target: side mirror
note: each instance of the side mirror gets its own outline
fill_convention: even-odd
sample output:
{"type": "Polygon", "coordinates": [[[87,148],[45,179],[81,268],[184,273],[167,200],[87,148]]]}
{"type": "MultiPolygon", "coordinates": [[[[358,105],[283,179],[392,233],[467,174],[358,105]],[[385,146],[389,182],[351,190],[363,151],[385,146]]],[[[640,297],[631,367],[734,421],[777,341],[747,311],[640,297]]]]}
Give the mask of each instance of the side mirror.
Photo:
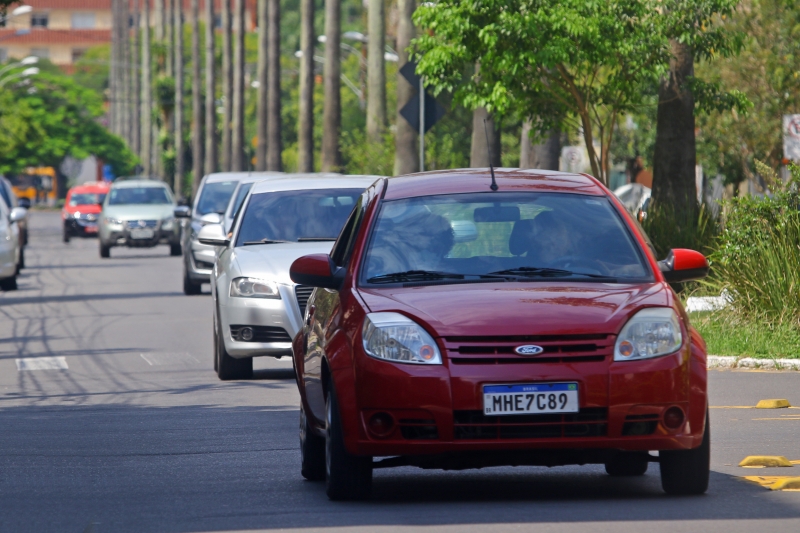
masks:
{"type": "Polygon", "coordinates": [[[18,199],[18,206],[25,209],[29,209],[31,206],[31,200],[28,198],[23,197],[18,199]]]}
{"type": "Polygon", "coordinates": [[[700,253],[696,251],[688,249],[672,249],[664,260],[658,262],[661,271],[666,281],[670,283],[677,283],[700,279],[707,276],[709,269],[709,264],[705,257],[700,253]]]}
{"type": "Polygon", "coordinates": [[[336,267],[328,254],[312,254],[301,257],[294,261],[290,268],[290,278],[297,284],[336,290],[339,290],[343,281],[344,273],[344,269],[336,267]]]}
{"type": "Polygon", "coordinates": [[[174,208],[174,216],[177,218],[191,218],[191,207],[183,205],[180,205],[174,208]]]}
{"type": "Polygon", "coordinates": [[[20,207],[16,207],[11,210],[9,217],[9,221],[13,223],[13,222],[17,222],[24,219],[27,215],[27,209],[20,207]]]}
{"type": "Polygon", "coordinates": [[[218,224],[222,223],[223,219],[222,215],[218,213],[207,213],[201,217],[200,222],[205,225],[206,224],[218,224]]]}
{"type": "Polygon", "coordinates": [[[198,234],[198,241],[202,244],[217,246],[227,246],[230,241],[226,235],[222,226],[218,224],[207,224],[202,228],[198,234]]]}

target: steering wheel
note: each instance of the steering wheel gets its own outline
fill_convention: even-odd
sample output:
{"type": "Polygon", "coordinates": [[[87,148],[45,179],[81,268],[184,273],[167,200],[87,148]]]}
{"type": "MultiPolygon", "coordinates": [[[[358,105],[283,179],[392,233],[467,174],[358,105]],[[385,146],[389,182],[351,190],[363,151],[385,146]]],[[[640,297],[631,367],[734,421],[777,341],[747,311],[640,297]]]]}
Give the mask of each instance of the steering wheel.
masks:
{"type": "Polygon", "coordinates": [[[598,261],[584,257],[573,255],[562,257],[550,262],[547,266],[551,268],[559,268],[578,272],[579,273],[586,273],[602,275],[608,275],[607,269],[598,261]]]}

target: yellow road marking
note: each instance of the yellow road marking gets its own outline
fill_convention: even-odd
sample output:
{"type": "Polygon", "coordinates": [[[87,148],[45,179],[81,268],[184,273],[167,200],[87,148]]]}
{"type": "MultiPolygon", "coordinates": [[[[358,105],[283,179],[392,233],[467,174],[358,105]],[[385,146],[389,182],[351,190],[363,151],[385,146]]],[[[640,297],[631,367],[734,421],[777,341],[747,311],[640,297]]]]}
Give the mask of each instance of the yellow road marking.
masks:
{"type": "Polygon", "coordinates": [[[761,409],[773,409],[786,408],[790,407],[789,401],[785,399],[764,399],[757,402],[756,408],[761,409]]]}
{"type": "Polygon", "coordinates": [[[751,420],[800,420],[800,417],[795,416],[794,418],[755,418],[751,420]]]}
{"type": "Polygon", "coordinates": [[[740,467],[749,468],[780,467],[793,467],[792,463],[783,456],[762,456],[757,455],[753,456],[746,456],[739,464],[740,467]]]}
{"type": "Polygon", "coordinates": [[[771,490],[792,491],[800,491],[800,477],[786,476],[744,476],[743,479],[757,484],[771,490]]]}

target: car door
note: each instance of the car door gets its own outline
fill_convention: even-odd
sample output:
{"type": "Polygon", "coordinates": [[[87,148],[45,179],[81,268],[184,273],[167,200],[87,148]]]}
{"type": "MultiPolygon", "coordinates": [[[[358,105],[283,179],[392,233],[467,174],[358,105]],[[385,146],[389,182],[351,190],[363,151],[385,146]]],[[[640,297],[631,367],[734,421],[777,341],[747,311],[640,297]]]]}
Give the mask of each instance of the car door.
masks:
{"type": "MultiPolygon", "coordinates": [[[[325,417],[325,377],[322,370],[328,346],[338,330],[340,323],[340,295],[338,290],[317,288],[313,293],[306,308],[305,323],[306,347],[303,363],[303,384],[307,401],[313,417],[321,423],[325,417]]],[[[330,254],[333,262],[337,267],[345,267],[349,260],[364,214],[364,207],[368,204],[365,192],[357,202],[330,254]]]]}

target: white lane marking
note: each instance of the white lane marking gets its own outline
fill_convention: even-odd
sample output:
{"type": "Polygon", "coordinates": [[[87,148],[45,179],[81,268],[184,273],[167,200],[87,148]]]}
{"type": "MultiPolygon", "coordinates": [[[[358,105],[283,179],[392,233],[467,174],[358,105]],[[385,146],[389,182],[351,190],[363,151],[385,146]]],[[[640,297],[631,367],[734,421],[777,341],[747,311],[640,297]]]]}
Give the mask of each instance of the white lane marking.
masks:
{"type": "Polygon", "coordinates": [[[56,357],[44,357],[22,358],[17,358],[16,363],[18,371],[49,370],[64,370],[68,369],[68,365],[64,356],[58,356],[56,357]]]}
{"type": "Polygon", "coordinates": [[[146,361],[151,366],[182,365],[196,363],[200,363],[187,352],[152,352],[150,353],[139,353],[140,357],[146,361]]]}

